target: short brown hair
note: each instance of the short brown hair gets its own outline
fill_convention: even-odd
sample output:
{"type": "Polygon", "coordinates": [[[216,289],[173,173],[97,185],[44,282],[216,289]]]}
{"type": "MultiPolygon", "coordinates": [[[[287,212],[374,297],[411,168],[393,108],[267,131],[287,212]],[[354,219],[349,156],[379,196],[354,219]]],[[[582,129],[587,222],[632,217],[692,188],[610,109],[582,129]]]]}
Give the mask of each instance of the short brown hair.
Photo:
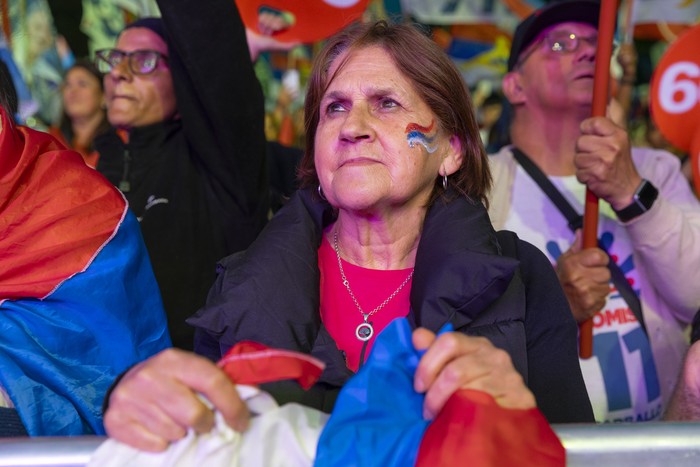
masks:
{"type": "MultiPolygon", "coordinates": [[[[483,146],[470,96],[460,72],[446,54],[436,43],[413,25],[405,24],[391,24],[383,19],[372,23],[355,23],[329,39],[314,61],[305,101],[305,124],[306,138],[305,153],[300,165],[299,175],[301,187],[315,187],[319,182],[314,163],[315,137],[320,115],[320,104],[324,94],[334,77],[329,75],[329,70],[336,59],[346,51],[350,52],[373,46],[379,46],[391,56],[396,66],[413,85],[416,91],[436,115],[440,128],[448,134],[457,136],[461,142],[463,157],[462,165],[456,173],[449,177],[448,182],[459,194],[486,203],[486,194],[491,185],[491,176],[486,154],[483,146]]],[[[437,178],[430,203],[444,193],[442,179],[437,178]]]]}

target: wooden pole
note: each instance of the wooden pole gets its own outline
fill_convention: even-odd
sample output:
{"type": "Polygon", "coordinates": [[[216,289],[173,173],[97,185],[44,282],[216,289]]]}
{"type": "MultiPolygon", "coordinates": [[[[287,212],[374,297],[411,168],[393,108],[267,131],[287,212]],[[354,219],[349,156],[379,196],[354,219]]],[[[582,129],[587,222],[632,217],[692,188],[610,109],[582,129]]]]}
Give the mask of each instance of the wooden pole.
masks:
{"type": "MultiPolygon", "coordinates": [[[[592,117],[605,116],[609,97],[610,66],[615,28],[618,0],[602,0],[598,28],[598,38],[593,89],[592,117]]],[[[583,248],[597,248],[597,233],[599,209],[598,197],[587,188],[585,199],[583,230],[583,248]]],[[[591,357],[593,352],[593,319],[580,323],[579,329],[579,356],[585,359],[591,357]]]]}

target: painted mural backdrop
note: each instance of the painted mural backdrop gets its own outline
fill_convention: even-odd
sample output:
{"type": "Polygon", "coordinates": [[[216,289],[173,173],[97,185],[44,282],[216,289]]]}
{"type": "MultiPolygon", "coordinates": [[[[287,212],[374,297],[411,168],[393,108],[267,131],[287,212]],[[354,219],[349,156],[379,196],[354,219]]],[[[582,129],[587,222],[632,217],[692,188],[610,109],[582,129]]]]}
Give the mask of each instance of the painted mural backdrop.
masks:
{"type": "MultiPolygon", "coordinates": [[[[72,1],[81,5],[80,29],[89,42],[86,48],[91,55],[95,49],[112,46],[119,31],[129,22],[139,17],[160,15],[155,0],[0,0],[4,37],[0,38],[0,55],[15,72],[15,82],[21,98],[20,120],[39,128],[56,124],[61,114],[59,91],[64,71],[75,59],[67,43],[56,30],[49,3],[72,1]]],[[[479,106],[500,90],[500,80],[505,71],[512,33],[516,24],[534,9],[545,4],[550,0],[369,0],[364,17],[372,19],[390,17],[422,23],[456,63],[479,106]]],[[[255,65],[267,98],[268,134],[269,139],[281,139],[285,144],[300,145],[303,138],[301,112],[305,81],[316,44],[306,44],[288,53],[265,54],[255,65]]],[[[618,37],[622,40],[626,31],[640,41],[640,68],[651,70],[667,46],[679,33],[697,23],[700,16],[700,0],[621,0],[618,37]]],[[[641,73],[640,88],[643,92],[650,78],[641,73]]],[[[253,0],[237,0],[242,4],[253,0]]]]}

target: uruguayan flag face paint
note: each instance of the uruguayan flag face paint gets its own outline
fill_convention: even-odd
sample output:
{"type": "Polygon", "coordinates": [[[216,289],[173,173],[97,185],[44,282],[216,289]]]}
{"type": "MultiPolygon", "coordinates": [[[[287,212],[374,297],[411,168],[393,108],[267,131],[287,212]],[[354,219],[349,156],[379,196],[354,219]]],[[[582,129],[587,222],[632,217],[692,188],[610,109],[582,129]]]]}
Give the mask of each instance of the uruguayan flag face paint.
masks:
{"type": "Polygon", "coordinates": [[[408,124],[405,131],[409,147],[414,148],[416,144],[420,144],[424,146],[427,152],[431,154],[437,150],[437,144],[435,143],[436,133],[431,136],[427,135],[434,129],[434,122],[433,120],[427,128],[416,123],[412,123],[408,124]]]}

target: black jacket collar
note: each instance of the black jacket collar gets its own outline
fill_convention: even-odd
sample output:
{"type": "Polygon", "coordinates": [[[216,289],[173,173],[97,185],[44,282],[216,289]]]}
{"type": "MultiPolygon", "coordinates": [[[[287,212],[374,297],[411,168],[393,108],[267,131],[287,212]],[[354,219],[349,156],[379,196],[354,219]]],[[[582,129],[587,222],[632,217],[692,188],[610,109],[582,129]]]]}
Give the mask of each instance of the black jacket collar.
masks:
{"type": "MultiPolygon", "coordinates": [[[[335,220],[334,209],[327,203],[320,200],[314,190],[299,190],[292,199],[268,224],[259,237],[246,252],[224,259],[221,264],[226,270],[224,284],[218,283],[219,293],[206,307],[189,320],[190,324],[204,328],[226,348],[244,338],[257,340],[268,345],[310,353],[328,364],[319,382],[339,386],[353,374],[346,368],[343,357],[320,320],[318,253],[324,227],[335,220]]],[[[518,265],[518,260],[501,256],[495,234],[483,205],[461,198],[447,203],[438,201],[428,212],[418,249],[411,295],[409,319],[413,324],[436,331],[449,321],[458,329],[468,325],[492,302],[504,293],[518,265]]]]}

